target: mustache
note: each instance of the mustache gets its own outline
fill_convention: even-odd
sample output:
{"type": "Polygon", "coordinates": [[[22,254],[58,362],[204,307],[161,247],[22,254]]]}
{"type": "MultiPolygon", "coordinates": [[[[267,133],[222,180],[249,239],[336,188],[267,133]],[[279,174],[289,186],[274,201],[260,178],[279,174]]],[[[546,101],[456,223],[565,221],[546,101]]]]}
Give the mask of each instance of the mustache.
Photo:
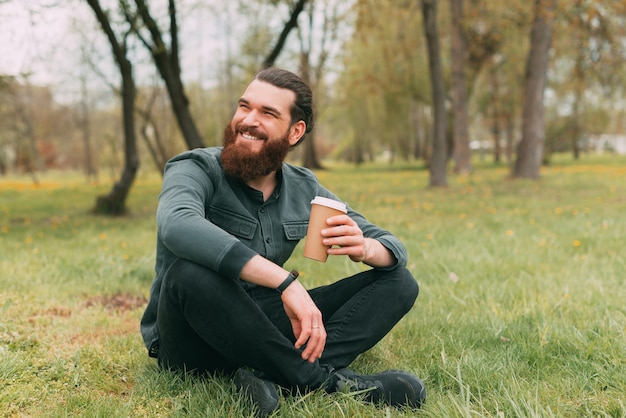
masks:
{"type": "Polygon", "coordinates": [[[235,131],[242,134],[245,133],[250,134],[248,135],[254,136],[262,140],[267,140],[269,136],[265,133],[258,130],[257,128],[246,125],[242,123],[238,123],[235,127],[235,131]]]}

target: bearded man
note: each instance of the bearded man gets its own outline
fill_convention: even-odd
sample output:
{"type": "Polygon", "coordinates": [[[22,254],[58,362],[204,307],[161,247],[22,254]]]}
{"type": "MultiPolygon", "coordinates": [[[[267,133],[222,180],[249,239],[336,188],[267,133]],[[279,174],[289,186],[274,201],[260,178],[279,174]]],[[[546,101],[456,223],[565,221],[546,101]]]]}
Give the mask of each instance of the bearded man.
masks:
{"type": "Polygon", "coordinates": [[[394,369],[371,375],[361,375],[347,368],[358,356],[378,343],[411,308],[418,294],[418,285],[406,266],[408,257],[404,245],[389,232],[373,224],[348,206],[347,214],[327,218],[327,227],[320,232],[331,256],[348,256],[352,261],[367,264],[371,269],[308,291],[297,279],[297,272],[283,269],[299,241],[306,235],[312,199],[317,196],[340,200],[320,183],[311,171],[284,162],[290,149],[300,143],[313,126],[313,102],[311,90],[296,74],[274,67],[260,72],[245,90],[230,124],[225,129],[223,148],[194,149],[175,157],[166,165],[157,212],[156,276],[151,288],[150,299],[141,322],[141,332],[150,356],[157,358],[159,367],[186,373],[232,375],[238,388],[260,415],[269,415],[279,404],[279,388],[291,393],[315,390],[357,392],[369,402],[395,406],[420,407],[425,399],[425,386],[415,375],[394,369]]]}

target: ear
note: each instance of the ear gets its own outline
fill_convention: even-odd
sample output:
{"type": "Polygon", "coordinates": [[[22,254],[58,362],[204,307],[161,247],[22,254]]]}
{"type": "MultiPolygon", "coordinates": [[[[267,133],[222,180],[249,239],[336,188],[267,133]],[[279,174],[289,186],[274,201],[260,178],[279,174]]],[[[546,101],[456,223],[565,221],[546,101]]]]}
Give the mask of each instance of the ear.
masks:
{"type": "Polygon", "coordinates": [[[306,125],[304,121],[300,120],[290,127],[290,131],[289,140],[290,145],[293,146],[298,143],[298,142],[306,132],[306,125]]]}

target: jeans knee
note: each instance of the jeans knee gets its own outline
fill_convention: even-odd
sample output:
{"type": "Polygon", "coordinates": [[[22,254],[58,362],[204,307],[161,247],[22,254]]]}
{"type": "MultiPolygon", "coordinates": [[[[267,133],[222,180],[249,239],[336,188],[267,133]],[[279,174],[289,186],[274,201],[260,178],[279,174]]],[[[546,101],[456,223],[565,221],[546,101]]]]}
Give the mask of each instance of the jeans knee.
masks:
{"type": "Polygon", "coordinates": [[[187,298],[206,297],[211,294],[219,292],[219,287],[227,281],[215,272],[199,264],[183,259],[177,259],[168,269],[165,275],[162,290],[176,294],[180,297],[187,298]]]}
{"type": "Polygon", "coordinates": [[[407,304],[409,309],[413,305],[419,294],[419,286],[416,279],[410,271],[406,268],[401,268],[397,270],[399,283],[398,287],[400,291],[400,293],[403,297],[403,301],[407,304]]]}

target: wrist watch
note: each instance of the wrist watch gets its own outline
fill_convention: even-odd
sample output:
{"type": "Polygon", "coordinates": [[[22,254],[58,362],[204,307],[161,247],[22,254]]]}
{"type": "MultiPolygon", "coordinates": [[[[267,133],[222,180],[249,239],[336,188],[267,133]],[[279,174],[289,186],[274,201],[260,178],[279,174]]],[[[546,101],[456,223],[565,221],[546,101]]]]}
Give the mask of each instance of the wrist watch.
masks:
{"type": "Polygon", "coordinates": [[[299,275],[298,271],[294,269],[294,270],[291,271],[287,277],[276,289],[281,295],[287,287],[294,281],[296,280],[299,275]]]}

